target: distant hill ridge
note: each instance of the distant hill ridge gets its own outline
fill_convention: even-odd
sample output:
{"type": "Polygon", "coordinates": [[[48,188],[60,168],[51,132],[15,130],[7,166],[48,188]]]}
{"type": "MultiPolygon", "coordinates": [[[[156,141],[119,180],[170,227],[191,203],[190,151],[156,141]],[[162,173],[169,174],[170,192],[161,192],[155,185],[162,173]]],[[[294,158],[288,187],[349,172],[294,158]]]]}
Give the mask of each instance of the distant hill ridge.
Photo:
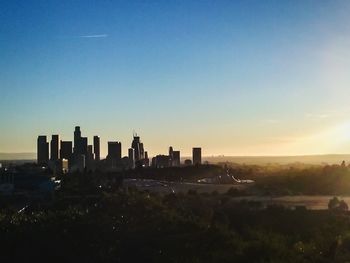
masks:
{"type": "Polygon", "coordinates": [[[350,164],[350,154],[327,154],[325,155],[311,155],[289,156],[221,156],[203,157],[202,159],[211,163],[225,162],[229,162],[243,164],[241,163],[250,164],[269,164],[267,163],[274,164],[274,163],[283,164],[302,163],[309,164],[322,164],[320,165],[329,164],[340,164],[344,160],[348,164],[350,164]]]}
{"type": "Polygon", "coordinates": [[[0,153],[0,160],[32,160],[36,159],[36,153],[0,153]]]}

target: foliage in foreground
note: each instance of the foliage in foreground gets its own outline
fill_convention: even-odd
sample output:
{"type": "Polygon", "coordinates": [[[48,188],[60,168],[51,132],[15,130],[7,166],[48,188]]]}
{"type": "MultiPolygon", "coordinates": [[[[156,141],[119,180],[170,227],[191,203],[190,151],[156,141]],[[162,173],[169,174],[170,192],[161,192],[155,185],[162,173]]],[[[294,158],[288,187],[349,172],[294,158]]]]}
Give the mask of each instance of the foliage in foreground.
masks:
{"type": "Polygon", "coordinates": [[[289,210],[279,207],[270,207],[263,210],[251,203],[233,203],[228,195],[213,195],[192,193],[162,196],[134,190],[92,190],[94,186],[85,181],[80,187],[85,191],[71,193],[72,186],[78,181],[67,180],[53,204],[45,206],[33,206],[20,213],[10,209],[2,209],[0,213],[0,262],[17,262],[26,260],[72,262],[287,262],[345,262],[350,260],[350,222],[348,213],[337,211],[325,211],[289,210]]]}

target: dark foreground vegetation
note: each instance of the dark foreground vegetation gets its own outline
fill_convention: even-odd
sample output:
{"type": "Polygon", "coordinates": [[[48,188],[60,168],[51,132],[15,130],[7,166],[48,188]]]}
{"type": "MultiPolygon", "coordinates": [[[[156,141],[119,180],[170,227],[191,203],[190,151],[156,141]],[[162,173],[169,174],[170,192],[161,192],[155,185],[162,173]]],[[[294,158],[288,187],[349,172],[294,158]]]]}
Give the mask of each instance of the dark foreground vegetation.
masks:
{"type": "MultiPolygon", "coordinates": [[[[286,262],[346,262],[350,260],[350,215],[341,209],[336,209],[321,211],[308,211],[301,207],[295,210],[290,210],[279,207],[272,207],[261,209],[260,204],[255,202],[231,202],[229,193],[221,195],[216,193],[208,194],[198,194],[194,191],[184,194],[160,196],[156,194],[121,187],[121,181],[111,175],[96,179],[93,175],[81,174],[63,178],[61,190],[57,193],[52,203],[30,205],[25,209],[18,211],[3,203],[0,213],[0,262],[34,262],[109,262],[286,262]]],[[[338,202],[333,200],[332,206],[339,207],[338,202]]]]}
{"type": "Polygon", "coordinates": [[[267,195],[337,195],[350,195],[350,168],[344,165],[320,166],[301,166],[299,167],[291,166],[282,168],[278,166],[273,169],[271,167],[259,168],[262,169],[269,169],[261,172],[253,172],[250,177],[256,180],[255,188],[262,194],[267,195]]]}

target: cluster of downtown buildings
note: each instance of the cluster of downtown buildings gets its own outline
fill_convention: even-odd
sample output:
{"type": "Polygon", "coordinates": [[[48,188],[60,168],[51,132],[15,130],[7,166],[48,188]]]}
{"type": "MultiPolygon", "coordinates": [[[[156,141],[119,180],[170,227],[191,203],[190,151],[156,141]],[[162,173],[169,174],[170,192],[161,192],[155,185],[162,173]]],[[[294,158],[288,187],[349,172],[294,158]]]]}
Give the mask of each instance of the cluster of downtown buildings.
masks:
{"type": "MultiPolygon", "coordinates": [[[[50,145],[47,139],[47,135],[42,135],[38,136],[37,143],[37,164],[50,167],[54,171],[60,173],[74,172],[93,171],[97,170],[106,171],[115,171],[129,169],[133,169],[137,167],[147,167],[151,166],[156,168],[173,167],[181,166],[180,151],[174,151],[172,147],[169,147],[169,155],[158,155],[152,158],[151,163],[148,157],[148,153],[144,150],[144,146],[140,139],[140,137],[134,134],[131,146],[128,150],[128,156],[122,157],[122,147],[121,142],[115,141],[108,142],[108,154],[105,159],[101,159],[100,152],[100,136],[93,136],[93,145],[88,145],[88,137],[82,137],[80,127],[76,125],[74,133],[74,146],[72,141],[63,141],[59,139],[59,135],[52,135],[50,145]]],[[[192,149],[192,160],[185,160],[184,165],[196,165],[201,164],[201,148],[197,147],[192,149]]]]}

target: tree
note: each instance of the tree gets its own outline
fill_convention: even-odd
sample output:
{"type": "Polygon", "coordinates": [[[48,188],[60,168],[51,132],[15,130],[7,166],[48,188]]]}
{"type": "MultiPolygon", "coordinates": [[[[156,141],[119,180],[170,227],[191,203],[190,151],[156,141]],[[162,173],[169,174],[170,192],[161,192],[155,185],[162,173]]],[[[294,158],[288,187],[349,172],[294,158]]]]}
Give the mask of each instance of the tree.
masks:
{"type": "Polygon", "coordinates": [[[338,198],[337,197],[333,197],[332,200],[331,198],[328,204],[328,209],[330,210],[334,210],[339,206],[339,202],[340,202],[338,198]]]}
{"type": "Polygon", "coordinates": [[[340,200],[336,197],[331,198],[328,204],[328,209],[331,210],[342,211],[346,211],[348,210],[348,206],[346,202],[344,200],[340,200]]]}
{"type": "Polygon", "coordinates": [[[342,199],[339,203],[339,210],[342,211],[347,211],[348,210],[348,206],[346,202],[343,200],[342,199]]]}

